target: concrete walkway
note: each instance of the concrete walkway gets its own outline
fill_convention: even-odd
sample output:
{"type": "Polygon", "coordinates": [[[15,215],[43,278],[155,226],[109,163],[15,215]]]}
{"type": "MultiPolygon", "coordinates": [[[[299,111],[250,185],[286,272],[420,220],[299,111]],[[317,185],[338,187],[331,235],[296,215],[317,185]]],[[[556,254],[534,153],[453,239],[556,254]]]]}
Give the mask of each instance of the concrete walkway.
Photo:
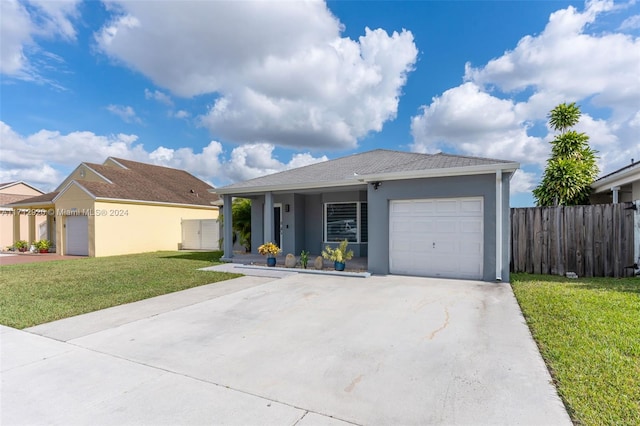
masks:
{"type": "Polygon", "coordinates": [[[68,256],[58,255],[54,253],[25,253],[3,252],[0,255],[0,266],[7,265],[42,262],[61,260],[69,260],[86,258],[86,256],[68,256]]]}
{"type": "Polygon", "coordinates": [[[2,387],[0,392],[1,425],[34,424],[82,425],[167,424],[297,425],[552,424],[571,424],[517,306],[509,285],[462,281],[390,276],[365,279],[295,274],[281,278],[244,277],[34,327],[23,331],[0,327],[2,387]]]}

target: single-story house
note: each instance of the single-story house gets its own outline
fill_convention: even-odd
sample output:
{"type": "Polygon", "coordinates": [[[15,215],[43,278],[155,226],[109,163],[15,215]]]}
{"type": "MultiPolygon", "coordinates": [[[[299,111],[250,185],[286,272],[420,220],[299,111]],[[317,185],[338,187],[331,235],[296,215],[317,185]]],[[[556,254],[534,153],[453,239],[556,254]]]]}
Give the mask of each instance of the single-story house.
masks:
{"type": "Polygon", "coordinates": [[[422,154],[378,149],[248,180],[212,190],[223,197],[224,231],[224,258],[233,258],[230,217],[232,196],[252,199],[252,249],[255,253],[258,246],[269,241],[275,242],[287,253],[299,254],[303,249],[318,255],[325,245],[335,245],[346,238],[356,256],[367,257],[369,272],[376,274],[394,274],[477,279],[489,281],[509,279],[509,182],[520,164],[509,161],[444,154],[422,154]]]}
{"type": "MultiPolygon", "coordinates": [[[[211,204],[219,200],[218,196],[209,192],[213,187],[185,171],[111,157],[102,164],[82,163],[58,186],[54,192],[26,199],[9,205],[15,210],[28,209],[43,212],[49,225],[49,239],[55,243],[56,253],[67,255],[105,256],[163,250],[177,250],[185,239],[183,232],[183,223],[196,221],[211,222],[218,218],[218,207],[211,204]]],[[[216,234],[211,239],[218,245],[218,224],[209,228],[216,234]]],[[[201,227],[195,231],[200,233],[201,227]]]]}
{"type": "Polygon", "coordinates": [[[630,164],[599,178],[591,185],[592,191],[590,198],[591,204],[606,204],[628,202],[640,200],[640,162],[635,162],[632,160],[630,164]]]}
{"type": "Polygon", "coordinates": [[[13,182],[0,183],[0,248],[5,248],[13,245],[14,241],[21,240],[32,241],[47,237],[41,235],[41,231],[46,233],[46,218],[42,216],[34,218],[33,227],[30,228],[28,219],[29,211],[17,211],[14,216],[14,209],[6,205],[13,203],[35,196],[43,194],[42,191],[22,181],[11,181],[13,182]]]}

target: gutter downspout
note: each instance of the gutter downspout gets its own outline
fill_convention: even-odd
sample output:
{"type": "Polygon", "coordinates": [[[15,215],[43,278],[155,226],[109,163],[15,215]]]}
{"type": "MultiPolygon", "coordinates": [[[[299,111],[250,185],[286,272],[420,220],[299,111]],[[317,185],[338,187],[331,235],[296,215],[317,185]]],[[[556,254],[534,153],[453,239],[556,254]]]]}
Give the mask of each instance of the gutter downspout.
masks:
{"type": "Polygon", "coordinates": [[[502,247],[503,243],[502,239],[503,235],[502,202],[502,190],[503,186],[502,181],[502,170],[498,169],[496,172],[496,282],[502,282],[502,247]]]}

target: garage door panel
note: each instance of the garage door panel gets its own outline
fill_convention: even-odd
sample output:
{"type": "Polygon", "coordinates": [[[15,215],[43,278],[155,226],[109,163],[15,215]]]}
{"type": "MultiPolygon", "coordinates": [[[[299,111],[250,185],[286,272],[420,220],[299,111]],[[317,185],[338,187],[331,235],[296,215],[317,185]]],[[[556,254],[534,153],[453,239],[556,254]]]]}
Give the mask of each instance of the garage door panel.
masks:
{"type": "Polygon", "coordinates": [[[477,234],[481,235],[483,226],[482,225],[482,221],[480,220],[474,220],[472,221],[466,220],[462,221],[460,221],[460,227],[461,231],[467,234],[477,234]]]}
{"type": "Polygon", "coordinates": [[[83,215],[77,216],[67,216],[65,225],[66,233],[66,254],[68,255],[89,256],[88,243],[88,217],[83,215]]]}
{"type": "Polygon", "coordinates": [[[482,200],[462,200],[460,203],[460,212],[459,210],[460,215],[482,215],[483,209],[482,200]]]}
{"type": "Polygon", "coordinates": [[[459,253],[462,255],[471,255],[477,257],[482,254],[483,243],[481,242],[476,242],[472,243],[466,242],[460,246],[459,253]]]}
{"type": "Polygon", "coordinates": [[[457,200],[438,200],[436,203],[436,207],[435,211],[439,216],[444,215],[449,215],[456,214],[459,209],[459,204],[457,200]]]}
{"type": "Polygon", "coordinates": [[[462,198],[415,200],[392,200],[390,204],[389,228],[390,272],[399,274],[476,279],[482,278],[484,237],[483,236],[483,200],[479,197],[474,198],[462,198]]]}

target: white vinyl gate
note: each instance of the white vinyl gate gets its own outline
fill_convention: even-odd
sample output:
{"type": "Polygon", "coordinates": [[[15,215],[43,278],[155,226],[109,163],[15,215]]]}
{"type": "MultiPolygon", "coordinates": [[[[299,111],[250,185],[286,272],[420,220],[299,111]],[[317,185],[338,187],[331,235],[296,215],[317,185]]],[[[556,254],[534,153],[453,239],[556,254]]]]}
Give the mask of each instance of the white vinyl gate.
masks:
{"type": "Polygon", "coordinates": [[[219,225],[217,219],[203,219],[201,220],[182,220],[182,249],[197,250],[215,250],[219,249],[219,240],[220,236],[219,231],[219,225]]]}
{"type": "Polygon", "coordinates": [[[80,215],[76,216],[66,216],[66,249],[65,254],[70,255],[89,256],[88,243],[89,243],[88,234],[88,216],[80,215]]]}
{"type": "Polygon", "coordinates": [[[390,273],[396,274],[456,278],[483,279],[483,199],[479,197],[461,198],[401,200],[392,200],[390,204],[389,223],[389,233],[390,273]]]}

